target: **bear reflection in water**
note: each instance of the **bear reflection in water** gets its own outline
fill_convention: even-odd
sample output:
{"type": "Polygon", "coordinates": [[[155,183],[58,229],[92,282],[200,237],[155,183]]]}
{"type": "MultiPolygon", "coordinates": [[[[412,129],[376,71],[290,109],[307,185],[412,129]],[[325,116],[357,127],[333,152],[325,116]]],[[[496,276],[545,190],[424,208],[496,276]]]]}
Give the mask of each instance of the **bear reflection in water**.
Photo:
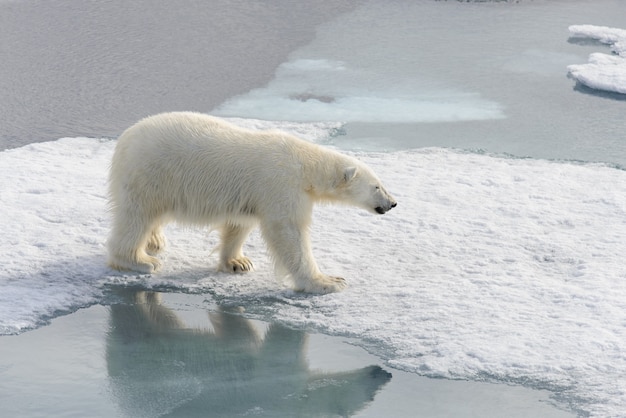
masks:
{"type": "Polygon", "coordinates": [[[226,309],[207,314],[213,329],[187,329],[175,312],[162,304],[158,293],[140,291],[129,295],[130,302],[111,306],[111,326],[107,341],[107,364],[112,392],[124,413],[134,417],[152,416],[217,417],[243,416],[302,417],[349,416],[364,408],[391,378],[391,374],[376,365],[344,372],[326,373],[309,370],[306,354],[307,334],[272,323],[262,337],[252,322],[226,309]]]}

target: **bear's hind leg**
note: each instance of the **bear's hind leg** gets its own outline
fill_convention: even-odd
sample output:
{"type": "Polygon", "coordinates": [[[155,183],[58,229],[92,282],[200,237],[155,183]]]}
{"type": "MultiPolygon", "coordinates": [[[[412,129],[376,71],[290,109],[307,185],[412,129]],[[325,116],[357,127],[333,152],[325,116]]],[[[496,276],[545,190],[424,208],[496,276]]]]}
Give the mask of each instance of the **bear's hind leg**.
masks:
{"type": "Polygon", "coordinates": [[[143,273],[152,273],[158,270],[161,266],[160,260],[146,253],[146,248],[152,229],[151,224],[136,218],[133,223],[128,217],[127,212],[118,211],[115,215],[111,234],[107,243],[109,256],[108,263],[110,267],[118,270],[135,271],[143,273]]]}
{"type": "Polygon", "coordinates": [[[250,259],[244,256],[242,249],[243,244],[250,232],[254,227],[254,225],[245,225],[226,223],[221,227],[221,235],[220,258],[218,270],[224,272],[228,272],[241,273],[253,270],[253,264],[250,259]]]}
{"type": "Polygon", "coordinates": [[[152,229],[151,235],[146,245],[147,252],[150,254],[157,254],[161,252],[165,248],[166,240],[160,225],[152,229]]]}

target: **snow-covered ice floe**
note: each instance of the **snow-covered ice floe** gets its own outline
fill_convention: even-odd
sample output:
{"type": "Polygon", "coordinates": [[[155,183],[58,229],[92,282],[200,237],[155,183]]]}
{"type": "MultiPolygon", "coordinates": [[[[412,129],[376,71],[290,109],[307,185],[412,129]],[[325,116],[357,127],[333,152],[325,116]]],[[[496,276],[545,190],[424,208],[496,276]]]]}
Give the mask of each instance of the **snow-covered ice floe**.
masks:
{"type": "MultiPolygon", "coordinates": [[[[602,165],[505,158],[435,148],[389,153],[362,153],[354,154],[372,167],[398,200],[398,208],[382,217],[348,207],[325,206],[316,208],[312,231],[313,249],[322,270],[347,277],[349,287],[342,293],[319,296],[295,294],[276,281],[259,233],[253,233],[246,249],[258,269],[247,275],[215,274],[216,256],[209,253],[218,242],[217,233],[171,225],[165,230],[170,244],[164,255],[164,272],[150,276],[124,275],[106,268],[105,241],[110,224],[106,206],[106,179],[115,141],[102,139],[66,138],[53,142],[32,144],[0,153],[0,320],[0,334],[15,334],[45,324],[50,318],[105,300],[108,288],[128,286],[205,293],[221,303],[244,305],[251,316],[334,334],[356,337],[391,366],[428,376],[518,383],[552,390],[584,414],[618,417],[626,408],[626,171],[602,165]]],[[[310,139],[322,142],[335,125],[298,128],[277,123],[273,126],[310,132],[310,139]]]]}
{"type": "Polygon", "coordinates": [[[602,43],[610,45],[615,55],[611,55],[603,53],[594,53],[589,56],[589,62],[586,64],[568,65],[568,72],[574,79],[588,87],[599,90],[603,90],[617,93],[626,94],[626,30],[601,26],[587,25],[573,25],[568,28],[572,37],[595,39],[602,43]]]}

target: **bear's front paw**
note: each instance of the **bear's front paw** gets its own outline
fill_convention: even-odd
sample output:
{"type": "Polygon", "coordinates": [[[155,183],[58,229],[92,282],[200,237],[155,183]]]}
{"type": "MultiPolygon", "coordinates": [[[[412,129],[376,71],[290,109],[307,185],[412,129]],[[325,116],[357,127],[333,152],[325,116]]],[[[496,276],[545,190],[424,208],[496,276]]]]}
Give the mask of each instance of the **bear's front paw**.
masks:
{"type": "Polygon", "coordinates": [[[242,273],[247,272],[253,270],[253,264],[250,259],[244,256],[242,256],[237,258],[233,258],[223,262],[222,263],[219,269],[220,271],[225,272],[238,273],[242,273]]]}
{"type": "Polygon", "coordinates": [[[341,291],[347,287],[347,283],[344,278],[323,275],[306,282],[303,289],[298,289],[310,293],[316,293],[323,294],[337,292],[341,291]]]}

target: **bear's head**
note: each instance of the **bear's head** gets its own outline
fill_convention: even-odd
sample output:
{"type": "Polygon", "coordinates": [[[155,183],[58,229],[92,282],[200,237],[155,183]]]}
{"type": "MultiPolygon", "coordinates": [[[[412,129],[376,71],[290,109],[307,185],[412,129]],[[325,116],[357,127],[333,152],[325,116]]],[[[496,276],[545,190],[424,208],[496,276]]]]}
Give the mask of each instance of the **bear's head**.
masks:
{"type": "Polygon", "coordinates": [[[343,176],[337,186],[337,195],[339,199],[346,203],[361,207],[371,212],[379,214],[383,214],[395,207],[397,203],[393,197],[388,193],[372,170],[364,164],[356,164],[345,167],[343,171],[343,176]]]}

